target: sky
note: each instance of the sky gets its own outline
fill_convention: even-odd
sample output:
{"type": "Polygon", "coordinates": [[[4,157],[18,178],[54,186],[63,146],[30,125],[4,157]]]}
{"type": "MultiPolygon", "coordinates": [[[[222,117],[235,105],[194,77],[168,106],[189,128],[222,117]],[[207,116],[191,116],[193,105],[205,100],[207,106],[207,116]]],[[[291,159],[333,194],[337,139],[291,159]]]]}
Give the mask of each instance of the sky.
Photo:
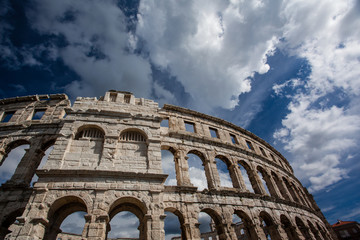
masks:
{"type": "Polygon", "coordinates": [[[37,94],[66,93],[72,101],[78,96],[103,96],[107,90],[112,89],[134,92],[135,96],[156,100],[161,106],[166,103],[189,108],[227,120],[254,133],[272,145],[288,159],[294,169],[296,176],[312,194],[330,223],[335,223],[337,219],[360,221],[360,157],[357,150],[360,138],[360,1],[352,0],[333,1],[329,0],[231,0],[227,1],[203,0],[192,1],[158,0],[78,1],[2,0],[0,4],[0,98],[37,94]]]}

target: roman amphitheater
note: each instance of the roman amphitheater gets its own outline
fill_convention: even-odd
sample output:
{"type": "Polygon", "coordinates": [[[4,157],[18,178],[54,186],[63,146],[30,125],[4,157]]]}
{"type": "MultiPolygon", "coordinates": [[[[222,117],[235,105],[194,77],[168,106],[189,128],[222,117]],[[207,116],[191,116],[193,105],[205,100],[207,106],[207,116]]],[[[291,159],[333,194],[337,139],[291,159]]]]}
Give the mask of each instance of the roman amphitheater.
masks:
{"type": "Polygon", "coordinates": [[[78,211],[86,212],[83,232],[77,239],[99,240],[106,239],[110,230],[109,223],[114,216],[123,211],[132,212],[139,220],[139,239],[165,240],[164,223],[167,211],[176,214],[182,235],[173,239],[257,239],[326,240],[337,239],[313,198],[294,175],[288,161],[275,149],[259,137],[227,121],[191,110],[171,105],[164,105],[161,109],[155,101],[135,97],[132,93],[111,90],[100,98],[77,98],[72,107],[66,94],[25,96],[0,100],[0,146],[1,164],[6,163],[6,159],[11,150],[27,143],[29,147],[19,163],[13,175],[2,184],[0,190],[0,239],[45,239],[50,240],[67,239],[60,229],[61,224],[68,215],[78,211]],[[200,159],[206,178],[206,188],[198,190],[189,174],[189,154],[195,155],[200,159]],[[176,175],[176,184],[165,185],[168,174],[162,170],[162,149],[171,152],[176,175]],[[211,217],[214,237],[208,237],[200,232],[199,216],[203,212],[211,217]],[[222,186],[217,161],[225,163],[233,186],[222,186]],[[52,150],[45,164],[39,167],[46,150],[52,146],[52,150]],[[234,214],[242,221],[240,225],[233,222],[234,214]],[[31,186],[32,177],[36,174],[39,179],[31,186]],[[249,191],[247,182],[251,183],[253,191],[249,191]]]}

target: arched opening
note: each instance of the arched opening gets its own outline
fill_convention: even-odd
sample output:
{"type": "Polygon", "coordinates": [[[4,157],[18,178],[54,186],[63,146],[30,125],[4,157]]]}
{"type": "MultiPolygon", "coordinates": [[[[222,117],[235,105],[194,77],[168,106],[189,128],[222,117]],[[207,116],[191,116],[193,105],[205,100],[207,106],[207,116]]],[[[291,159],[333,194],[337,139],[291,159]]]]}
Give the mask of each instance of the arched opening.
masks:
{"type": "Polygon", "coordinates": [[[316,222],[316,226],[321,235],[324,240],[325,240],[329,238],[327,234],[327,232],[328,231],[324,230],[324,228],[320,227],[321,226],[317,223],[319,222],[316,222]]]}
{"type": "Polygon", "coordinates": [[[168,208],[164,210],[166,215],[164,222],[165,238],[165,240],[170,240],[174,238],[184,240],[186,239],[186,232],[184,224],[184,220],[183,215],[177,210],[172,208],[168,208]]]}
{"type": "Polygon", "coordinates": [[[215,159],[218,172],[220,181],[220,186],[224,187],[228,187],[233,188],[234,186],[229,169],[230,165],[231,165],[228,159],[225,159],[227,158],[221,156],[217,156],[215,159]]]}
{"type": "Polygon", "coordinates": [[[124,210],[116,214],[109,222],[107,230],[108,230],[107,237],[109,239],[119,239],[117,238],[126,239],[130,238],[133,239],[139,239],[139,225],[140,223],[138,217],[133,213],[129,211],[124,210]]]}
{"type": "Polygon", "coordinates": [[[216,166],[217,169],[219,174],[220,182],[220,186],[225,187],[230,187],[230,188],[234,187],[233,180],[231,179],[231,175],[229,170],[230,164],[229,160],[223,157],[219,156],[215,158],[216,166]]]}
{"type": "Polygon", "coordinates": [[[299,202],[299,200],[296,195],[293,188],[291,186],[285,177],[283,177],[283,182],[284,182],[286,186],[294,201],[299,202]]]}
{"type": "Polygon", "coordinates": [[[200,212],[199,217],[199,222],[200,226],[199,226],[201,237],[201,239],[217,239],[224,240],[226,239],[225,232],[221,223],[221,219],[220,217],[214,210],[210,209],[204,209],[200,212]]]}
{"type": "Polygon", "coordinates": [[[274,223],[273,219],[271,218],[269,214],[264,211],[262,211],[259,216],[260,218],[261,226],[263,230],[267,240],[279,240],[281,239],[279,234],[276,228],[277,227],[274,223]]]}
{"type": "Polygon", "coordinates": [[[260,167],[258,167],[257,170],[257,172],[259,176],[263,186],[266,192],[266,194],[270,196],[271,194],[269,188],[271,187],[269,183],[265,180],[267,180],[266,178],[266,174],[262,168],[260,167]]]}
{"type": "Polygon", "coordinates": [[[28,142],[24,140],[21,140],[10,143],[6,149],[6,154],[3,158],[1,162],[0,171],[0,183],[2,184],[11,179],[15,172],[21,160],[30,146],[28,142]]]}
{"type": "Polygon", "coordinates": [[[3,222],[1,223],[0,234],[0,239],[7,239],[4,237],[12,232],[11,226],[12,224],[17,222],[16,219],[16,218],[21,216],[24,210],[24,208],[19,208],[21,209],[18,209],[5,216],[3,222]]]}
{"type": "Polygon", "coordinates": [[[60,234],[59,232],[55,240],[66,240],[76,238],[80,238],[83,234],[85,223],[85,216],[87,213],[83,211],[77,211],[68,215],[62,222],[60,226],[60,234]]]}
{"type": "Polygon", "coordinates": [[[200,190],[202,190],[208,187],[208,183],[203,163],[203,157],[201,153],[194,151],[190,151],[187,155],[188,159],[187,159],[189,167],[189,174],[191,183],[200,190]]]}
{"type": "Polygon", "coordinates": [[[289,240],[300,240],[299,236],[298,238],[294,225],[293,227],[290,221],[285,215],[282,215],[280,216],[281,224],[282,227],[286,233],[289,240]]]}
{"type": "Polygon", "coordinates": [[[250,167],[243,161],[239,161],[238,164],[239,170],[240,168],[241,174],[242,176],[247,189],[251,192],[254,193],[255,193],[254,188],[255,187],[253,187],[255,183],[252,181],[249,175],[250,167]]]}
{"type": "Polygon", "coordinates": [[[322,239],[319,234],[319,232],[309,220],[308,219],[307,223],[310,229],[310,230],[313,234],[316,240],[322,240],[322,239]]]}
{"type": "MultiPolygon", "coordinates": [[[[52,151],[54,147],[53,145],[55,141],[53,140],[54,141],[50,141],[45,144],[44,145],[41,150],[44,151],[44,155],[41,160],[36,170],[41,169],[46,163],[48,159],[50,154],[52,151]]],[[[30,183],[30,186],[33,186],[36,181],[38,180],[38,176],[35,174],[34,174],[32,179],[30,183]]]]}
{"type": "Polygon", "coordinates": [[[259,238],[258,237],[254,228],[254,225],[251,220],[249,216],[244,212],[239,210],[235,210],[233,216],[233,223],[234,229],[238,239],[241,240],[256,240],[259,238]]]}
{"type": "Polygon", "coordinates": [[[145,206],[142,202],[135,198],[131,197],[125,197],[117,200],[111,207],[109,213],[109,217],[110,221],[106,229],[107,230],[106,234],[107,238],[117,237],[122,236],[127,237],[131,234],[135,238],[142,239],[146,239],[147,226],[145,217],[147,210],[145,206]]]}
{"type": "MultiPolygon", "coordinates": [[[[87,213],[87,209],[86,205],[84,201],[78,197],[74,196],[66,196],[68,197],[63,197],[55,201],[51,207],[48,213],[48,217],[49,223],[45,231],[44,239],[53,240],[58,239],[58,234],[62,234],[61,226],[66,229],[76,232],[77,236],[82,234],[81,226],[80,223],[85,224],[85,220],[78,221],[87,213]],[[66,218],[67,220],[63,226],[63,223],[66,218]]],[[[84,225],[82,227],[84,230],[84,225]]]]}
{"type": "Polygon", "coordinates": [[[175,150],[171,148],[167,148],[169,149],[162,149],[161,152],[162,166],[163,172],[164,174],[168,174],[168,176],[165,182],[165,186],[166,185],[174,186],[177,185],[176,173],[175,169],[175,165],[174,156],[175,150]]]}
{"type": "Polygon", "coordinates": [[[289,197],[283,183],[281,181],[279,177],[273,172],[271,172],[271,174],[280,192],[282,198],[288,200],[289,198],[289,197]]]}
{"type": "Polygon", "coordinates": [[[310,235],[308,227],[306,227],[303,221],[298,217],[295,218],[295,219],[297,226],[304,237],[306,239],[312,239],[310,235]]]}

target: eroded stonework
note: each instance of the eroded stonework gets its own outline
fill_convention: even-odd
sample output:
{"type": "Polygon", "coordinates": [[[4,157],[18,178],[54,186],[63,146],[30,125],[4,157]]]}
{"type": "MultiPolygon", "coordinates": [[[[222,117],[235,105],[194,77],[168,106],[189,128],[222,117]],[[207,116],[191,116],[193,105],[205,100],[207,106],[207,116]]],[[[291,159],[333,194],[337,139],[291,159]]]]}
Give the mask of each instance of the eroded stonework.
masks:
{"type": "Polygon", "coordinates": [[[0,100],[2,121],[0,125],[0,155],[2,164],[11,150],[25,143],[30,145],[11,179],[2,185],[0,191],[0,239],[56,239],[62,222],[70,213],[84,210],[86,222],[81,239],[95,240],[106,239],[110,220],[120,211],[130,211],[139,218],[140,239],[164,240],[164,211],[173,212],[179,219],[183,239],[200,239],[198,218],[201,211],[211,215],[219,239],[240,239],[231,220],[234,213],[243,220],[243,231],[247,239],[295,239],[337,239],[312,197],[296,178],[287,160],[268,143],[246,130],[223,120],[187,109],[169,105],[159,108],[157,103],[143,98],[136,98],[129,92],[109,91],[101,98],[77,98],[72,108],[66,94],[21,97],[0,100]],[[191,183],[187,158],[188,153],[196,154],[202,160],[206,175],[208,188],[200,191],[191,183]],[[177,186],[164,186],[167,176],[162,169],[161,150],[170,150],[174,156],[177,186]],[[234,187],[222,187],[215,161],[216,157],[226,163],[234,187]],[[245,169],[255,193],[246,189],[240,166],[245,169]],[[37,170],[44,153],[52,145],[53,149],[44,167],[37,170]],[[39,178],[33,187],[29,186],[35,171],[39,178]],[[262,175],[270,194],[267,193],[258,172],[262,175]],[[193,126],[194,132],[186,131],[185,124],[193,126]],[[162,120],[168,120],[168,127],[159,126],[162,120]],[[40,111],[44,115],[38,120],[34,118],[40,111]],[[212,137],[210,131],[216,132],[212,137]]]}

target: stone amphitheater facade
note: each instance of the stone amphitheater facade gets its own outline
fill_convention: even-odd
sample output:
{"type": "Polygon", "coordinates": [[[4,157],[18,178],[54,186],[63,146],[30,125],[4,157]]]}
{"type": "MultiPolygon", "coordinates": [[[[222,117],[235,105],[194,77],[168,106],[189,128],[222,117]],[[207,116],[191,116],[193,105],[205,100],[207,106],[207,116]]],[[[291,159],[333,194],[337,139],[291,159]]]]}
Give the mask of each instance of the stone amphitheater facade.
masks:
{"type": "Polygon", "coordinates": [[[165,211],[172,212],[178,217],[181,228],[181,239],[201,239],[198,218],[201,211],[211,216],[219,239],[238,239],[232,219],[234,213],[242,219],[246,239],[293,239],[298,240],[309,239],[324,240],[337,239],[313,198],[294,175],[288,161],[276,150],[261,138],[227,121],[191,110],[171,105],[164,105],[161,109],[155,101],[135,97],[130,92],[110,91],[100,98],[77,98],[72,107],[66,94],[26,96],[0,100],[0,113],[3,119],[0,125],[0,157],[2,165],[11,149],[23,144],[30,145],[11,178],[0,187],[0,239],[57,239],[61,222],[70,214],[77,211],[86,211],[85,224],[81,239],[95,240],[106,239],[109,221],[120,211],[130,211],[139,218],[139,239],[163,240],[165,211]],[[189,153],[197,155],[202,161],[207,180],[207,188],[200,192],[191,182],[187,157],[189,153]],[[167,176],[162,169],[161,149],[173,152],[177,186],[164,185],[167,176]],[[220,159],[226,163],[234,187],[222,187],[215,159],[220,159]],[[240,168],[245,168],[254,192],[247,190],[240,168]],[[53,149],[46,163],[41,169],[37,169],[45,152],[51,145],[53,149]],[[35,173],[39,178],[32,188],[29,184],[35,173]],[[40,112],[44,113],[41,119],[34,120],[34,116],[40,112]],[[168,121],[168,127],[161,127],[161,121],[168,121]],[[192,132],[186,130],[186,124],[194,128],[192,132]],[[265,191],[264,181],[270,194],[265,191]]]}

